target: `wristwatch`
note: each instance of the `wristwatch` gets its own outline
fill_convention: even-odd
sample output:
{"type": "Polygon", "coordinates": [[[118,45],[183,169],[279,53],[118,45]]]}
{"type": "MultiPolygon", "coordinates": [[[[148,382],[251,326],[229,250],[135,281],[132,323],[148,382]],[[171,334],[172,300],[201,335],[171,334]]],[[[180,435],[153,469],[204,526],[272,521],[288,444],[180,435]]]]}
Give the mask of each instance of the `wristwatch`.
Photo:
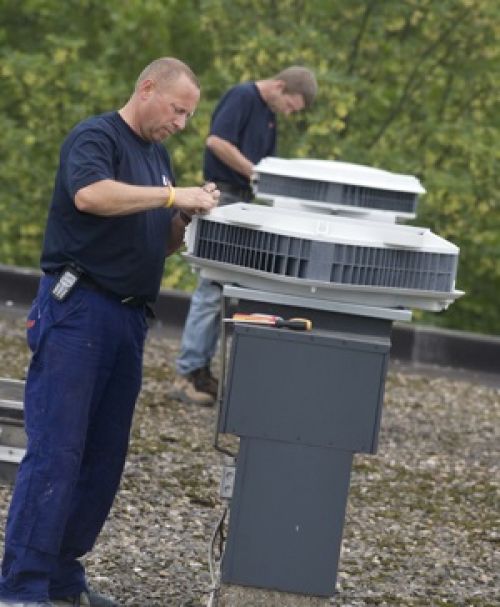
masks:
{"type": "Polygon", "coordinates": [[[187,225],[192,222],[192,217],[183,211],[181,210],[179,210],[179,215],[183,222],[187,225]]]}

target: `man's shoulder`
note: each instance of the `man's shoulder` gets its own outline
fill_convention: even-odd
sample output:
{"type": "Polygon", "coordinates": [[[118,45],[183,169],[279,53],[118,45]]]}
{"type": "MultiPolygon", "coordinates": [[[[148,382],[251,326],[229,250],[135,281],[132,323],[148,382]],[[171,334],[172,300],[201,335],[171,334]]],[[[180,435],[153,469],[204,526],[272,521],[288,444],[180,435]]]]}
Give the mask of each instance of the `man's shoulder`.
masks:
{"type": "Polygon", "coordinates": [[[254,97],[257,93],[255,82],[251,81],[240,83],[235,85],[228,90],[226,94],[237,95],[245,97],[254,97]]]}
{"type": "Polygon", "coordinates": [[[250,111],[259,102],[259,96],[257,88],[254,82],[245,82],[236,85],[227,90],[220,100],[218,106],[218,111],[225,111],[230,108],[232,112],[237,110],[240,112],[250,111]]]}
{"type": "Polygon", "coordinates": [[[77,136],[82,133],[88,131],[100,131],[111,135],[118,132],[119,128],[119,123],[117,119],[117,112],[108,112],[102,114],[89,117],[80,122],[72,129],[71,134],[77,136]]]}
{"type": "Polygon", "coordinates": [[[85,119],[73,127],[63,143],[63,148],[67,149],[77,143],[80,145],[86,142],[97,144],[101,143],[105,145],[119,145],[120,138],[120,126],[116,111],[93,116],[85,119]]]}

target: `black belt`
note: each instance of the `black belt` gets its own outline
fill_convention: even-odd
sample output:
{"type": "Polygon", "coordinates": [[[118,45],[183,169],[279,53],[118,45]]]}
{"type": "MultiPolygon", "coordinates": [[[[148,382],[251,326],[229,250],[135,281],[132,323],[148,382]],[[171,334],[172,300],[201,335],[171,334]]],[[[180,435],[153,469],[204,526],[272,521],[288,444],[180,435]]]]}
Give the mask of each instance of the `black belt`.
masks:
{"type": "Polygon", "coordinates": [[[249,187],[242,187],[238,186],[225,182],[215,181],[218,189],[222,192],[226,192],[236,196],[244,201],[249,201],[253,200],[254,196],[252,189],[249,187]]]}
{"type": "Polygon", "coordinates": [[[130,296],[124,297],[98,285],[90,276],[83,274],[80,277],[79,281],[82,287],[99,292],[118,300],[125,305],[133,307],[142,307],[148,304],[148,300],[143,297],[130,296]]]}
{"type": "Polygon", "coordinates": [[[128,307],[139,308],[143,309],[147,318],[152,319],[156,318],[155,313],[149,302],[146,298],[142,297],[131,296],[123,297],[98,285],[92,278],[87,275],[83,274],[80,278],[79,282],[83,288],[85,288],[96,291],[117,300],[122,304],[128,307]]]}
{"type": "MultiPolygon", "coordinates": [[[[125,305],[132,307],[143,307],[145,306],[149,307],[147,298],[131,296],[124,297],[113,292],[101,286],[97,283],[89,276],[86,274],[80,274],[77,284],[86,289],[96,291],[114,299],[125,305]]],[[[60,276],[64,270],[60,270],[48,271],[44,270],[44,273],[51,276],[60,276]]]]}

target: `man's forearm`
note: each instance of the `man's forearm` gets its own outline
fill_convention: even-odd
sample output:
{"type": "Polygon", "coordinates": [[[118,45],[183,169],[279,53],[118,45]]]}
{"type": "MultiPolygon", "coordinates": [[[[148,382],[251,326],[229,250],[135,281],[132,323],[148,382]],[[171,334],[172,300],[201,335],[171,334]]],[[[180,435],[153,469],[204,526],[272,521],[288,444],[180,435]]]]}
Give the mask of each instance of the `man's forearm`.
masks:
{"type": "Polygon", "coordinates": [[[80,189],[75,196],[75,204],[79,211],[102,216],[116,216],[125,215],[165,206],[168,199],[170,190],[169,186],[138,186],[126,184],[109,179],[105,179],[80,189]]]}
{"type": "MultiPolygon", "coordinates": [[[[141,186],[131,185],[109,179],[105,179],[80,189],[75,196],[75,206],[82,212],[103,216],[115,216],[126,215],[166,206],[172,191],[170,186],[141,186]]],[[[173,206],[188,212],[206,213],[217,204],[220,193],[214,186],[208,188],[204,187],[191,187],[175,188],[173,195],[173,206]]]]}
{"type": "Polygon", "coordinates": [[[221,138],[211,134],[207,139],[206,142],[207,147],[225,164],[237,172],[241,174],[249,180],[251,179],[253,168],[253,163],[249,160],[231,143],[221,138]]]}

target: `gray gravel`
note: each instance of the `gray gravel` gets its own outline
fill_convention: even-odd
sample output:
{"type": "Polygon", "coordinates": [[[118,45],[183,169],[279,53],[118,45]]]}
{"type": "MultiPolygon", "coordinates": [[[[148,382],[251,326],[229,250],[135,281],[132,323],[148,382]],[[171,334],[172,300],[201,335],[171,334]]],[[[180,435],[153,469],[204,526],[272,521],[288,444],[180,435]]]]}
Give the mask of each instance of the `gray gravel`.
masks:
{"type": "MultiPolygon", "coordinates": [[[[339,593],[331,602],[339,607],[408,606],[492,607],[500,604],[499,448],[500,390],[463,380],[414,374],[399,370],[389,372],[378,454],[373,456],[356,455],[351,487],[338,580],[339,593]]],[[[176,342],[152,331],[147,345],[143,388],[136,414],[130,451],[120,491],[108,521],[93,552],[85,559],[89,578],[94,588],[109,594],[128,607],[195,607],[207,605],[210,587],[207,559],[208,543],[223,506],[218,497],[221,459],[211,446],[215,411],[175,403],[166,397],[167,386],[172,379],[176,342]]],[[[23,321],[15,317],[0,319],[0,375],[22,379],[28,358],[23,335],[23,321]]],[[[0,485],[0,525],[2,533],[11,487],[0,485]]]]}

